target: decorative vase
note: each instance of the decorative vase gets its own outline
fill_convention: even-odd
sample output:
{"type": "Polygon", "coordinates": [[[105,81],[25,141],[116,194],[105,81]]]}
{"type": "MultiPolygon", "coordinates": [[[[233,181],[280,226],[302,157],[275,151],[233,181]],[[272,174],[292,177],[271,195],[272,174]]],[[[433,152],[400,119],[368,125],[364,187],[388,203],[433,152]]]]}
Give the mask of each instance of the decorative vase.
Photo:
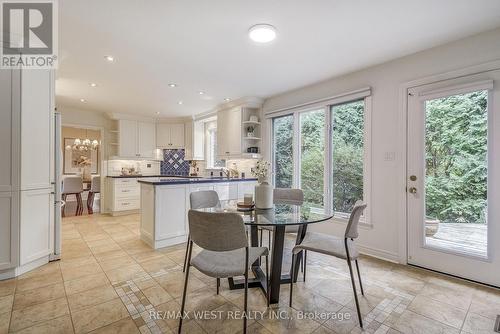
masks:
{"type": "Polygon", "coordinates": [[[256,208],[261,209],[269,209],[273,207],[273,187],[266,181],[260,183],[260,184],[255,186],[255,204],[256,208]]]}

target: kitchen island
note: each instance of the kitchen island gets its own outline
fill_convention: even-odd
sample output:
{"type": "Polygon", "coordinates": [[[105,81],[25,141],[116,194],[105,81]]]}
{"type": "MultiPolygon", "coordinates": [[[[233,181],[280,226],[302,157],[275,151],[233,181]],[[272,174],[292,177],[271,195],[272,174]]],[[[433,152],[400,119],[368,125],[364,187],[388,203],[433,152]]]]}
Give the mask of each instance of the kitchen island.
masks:
{"type": "Polygon", "coordinates": [[[140,231],[142,240],[155,249],[166,247],[186,242],[188,234],[188,225],[187,216],[190,206],[189,197],[191,192],[203,190],[214,190],[218,193],[220,200],[232,200],[243,199],[244,194],[253,194],[257,180],[253,178],[234,178],[220,177],[198,178],[160,177],[153,177],[139,180],[141,195],[140,203],[141,211],[141,219],[140,231]]]}

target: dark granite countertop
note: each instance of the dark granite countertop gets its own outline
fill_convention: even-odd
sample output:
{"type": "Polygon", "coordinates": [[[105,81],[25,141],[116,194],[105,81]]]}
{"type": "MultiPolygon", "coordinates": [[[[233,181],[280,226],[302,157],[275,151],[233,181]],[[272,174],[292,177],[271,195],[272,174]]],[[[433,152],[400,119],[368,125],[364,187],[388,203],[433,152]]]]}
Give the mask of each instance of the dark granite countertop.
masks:
{"type": "Polygon", "coordinates": [[[155,177],[157,178],[142,179],[138,180],[139,183],[151,185],[164,185],[183,184],[206,183],[215,183],[232,182],[236,182],[257,181],[257,178],[238,178],[216,177],[191,178],[185,177],[174,177],[170,178],[162,177],[155,177]]]}
{"type": "Polygon", "coordinates": [[[166,175],[119,175],[115,176],[106,176],[109,178],[163,178],[167,177],[180,178],[184,178],[182,179],[191,178],[201,178],[203,177],[193,176],[184,176],[166,175]]]}

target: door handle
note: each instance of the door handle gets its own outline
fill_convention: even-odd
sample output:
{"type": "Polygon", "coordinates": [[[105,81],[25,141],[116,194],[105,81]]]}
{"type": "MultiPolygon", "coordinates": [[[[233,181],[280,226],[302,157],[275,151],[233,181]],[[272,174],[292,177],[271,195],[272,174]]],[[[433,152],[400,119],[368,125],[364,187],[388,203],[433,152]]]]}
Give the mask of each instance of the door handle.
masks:
{"type": "Polygon", "coordinates": [[[417,188],[415,187],[410,187],[408,190],[409,193],[416,194],[417,192],[417,188]]]}

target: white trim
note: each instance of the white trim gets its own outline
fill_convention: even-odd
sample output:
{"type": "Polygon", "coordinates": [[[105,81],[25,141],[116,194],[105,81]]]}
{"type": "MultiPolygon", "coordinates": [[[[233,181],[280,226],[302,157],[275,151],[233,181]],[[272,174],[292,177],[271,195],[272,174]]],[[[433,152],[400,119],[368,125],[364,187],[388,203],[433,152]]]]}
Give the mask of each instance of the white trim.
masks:
{"type": "Polygon", "coordinates": [[[400,263],[399,260],[399,255],[395,253],[390,252],[380,249],[367,246],[360,245],[359,243],[355,243],[360,253],[366,255],[383,260],[395,263],[400,263]]]}
{"type": "Polygon", "coordinates": [[[326,105],[330,105],[341,104],[350,101],[358,100],[362,99],[371,95],[371,87],[368,86],[366,87],[351,91],[342,93],[336,95],[315,100],[291,106],[268,111],[264,111],[265,117],[276,117],[275,113],[276,114],[283,112],[292,112],[300,110],[312,109],[324,107],[326,105]]]}
{"type": "Polygon", "coordinates": [[[493,80],[483,80],[478,82],[470,82],[456,85],[452,85],[448,87],[437,89],[433,89],[426,91],[419,92],[418,95],[421,100],[431,100],[444,97],[451,95],[455,95],[467,93],[475,91],[485,90],[489,90],[493,89],[493,80]]]}

